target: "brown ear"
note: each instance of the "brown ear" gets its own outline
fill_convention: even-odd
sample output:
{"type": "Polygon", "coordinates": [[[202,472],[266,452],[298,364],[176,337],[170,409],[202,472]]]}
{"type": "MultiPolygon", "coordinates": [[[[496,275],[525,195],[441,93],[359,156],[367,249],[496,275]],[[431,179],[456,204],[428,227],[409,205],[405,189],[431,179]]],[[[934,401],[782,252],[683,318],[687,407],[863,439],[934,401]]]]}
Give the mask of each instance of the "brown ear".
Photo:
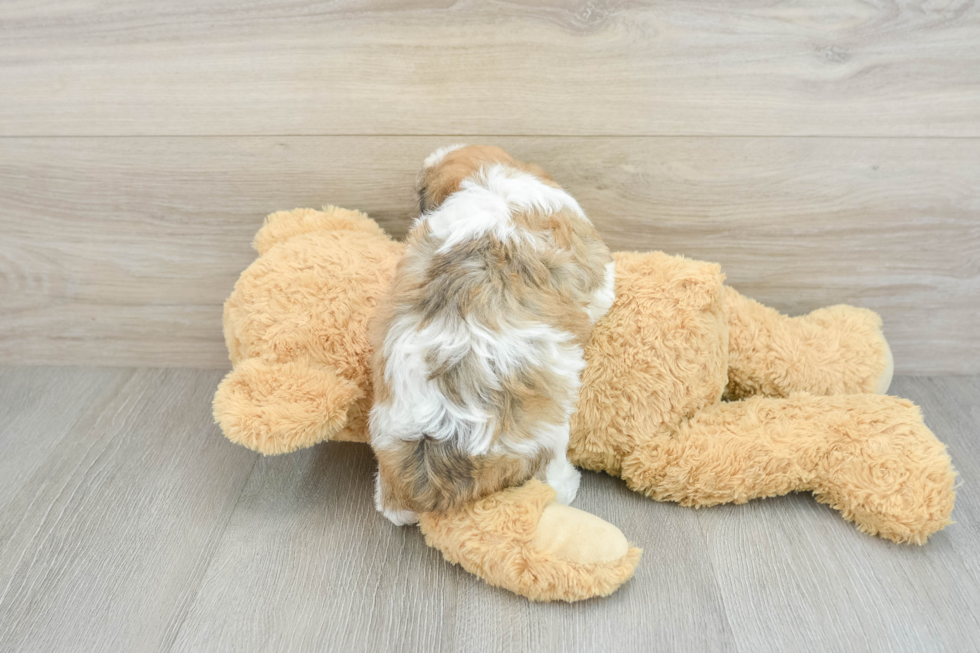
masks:
{"type": "Polygon", "coordinates": [[[220,383],[213,401],[213,416],[228,439],[266,455],[287,453],[335,438],[348,422],[348,411],[364,393],[353,383],[336,375],[331,368],[314,363],[301,362],[273,363],[254,358],[239,363],[220,383]]]}
{"type": "Polygon", "coordinates": [[[469,145],[448,151],[437,163],[423,167],[417,179],[416,186],[420,209],[423,212],[435,209],[450,195],[458,191],[462,181],[479,170],[482,166],[498,163],[514,166],[518,163],[505,151],[499,147],[486,145],[469,145]]]}

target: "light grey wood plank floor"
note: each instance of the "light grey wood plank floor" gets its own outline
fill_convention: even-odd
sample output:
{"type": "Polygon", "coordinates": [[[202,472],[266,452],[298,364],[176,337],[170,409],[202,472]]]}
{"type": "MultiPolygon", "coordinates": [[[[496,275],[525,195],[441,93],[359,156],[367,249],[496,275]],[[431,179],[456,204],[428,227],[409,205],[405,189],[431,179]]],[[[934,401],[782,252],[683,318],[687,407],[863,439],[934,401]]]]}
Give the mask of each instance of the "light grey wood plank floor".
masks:
{"type": "Polygon", "coordinates": [[[954,524],[922,547],[899,546],[862,534],[804,494],[698,511],[644,500],[607,475],[585,474],[577,505],[615,522],[646,551],[635,578],[610,598],[575,604],[535,604],[483,584],[428,549],[416,528],[395,528],[378,516],[371,505],[372,456],[363,444],[329,443],[292,455],[263,459],[225,441],[212,423],[208,404],[219,373],[212,371],[0,367],[0,592],[0,650],[346,651],[703,650],[736,651],[971,651],[980,636],[980,511],[978,438],[980,377],[899,377],[891,391],[919,402],[931,427],[948,446],[961,477],[954,524]]]}
{"type": "Polygon", "coordinates": [[[0,651],[122,651],[167,650],[178,632],[257,455],[223,442],[211,420],[210,398],[220,373],[185,370],[10,369],[0,375],[0,406],[13,415],[0,425],[0,443],[37,442],[16,455],[22,473],[0,506],[0,651]]]}

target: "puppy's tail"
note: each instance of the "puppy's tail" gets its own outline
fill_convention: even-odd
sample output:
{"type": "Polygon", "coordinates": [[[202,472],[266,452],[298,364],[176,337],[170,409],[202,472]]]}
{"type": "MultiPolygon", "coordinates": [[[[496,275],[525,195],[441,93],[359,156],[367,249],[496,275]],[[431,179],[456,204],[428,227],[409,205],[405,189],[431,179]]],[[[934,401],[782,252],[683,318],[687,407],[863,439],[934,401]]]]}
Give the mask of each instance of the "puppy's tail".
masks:
{"type": "Polygon", "coordinates": [[[410,510],[417,513],[449,511],[507,487],[520,485],[531,478],[544,461],[539,456],[528,459],[512,455],[469,455],[456,438],[440,439],[424,436],[418,440],[402,442],[395,451],[378,453],[381,476],[391,492],[391,502],[399,504],[388,507],[410,510]]]}

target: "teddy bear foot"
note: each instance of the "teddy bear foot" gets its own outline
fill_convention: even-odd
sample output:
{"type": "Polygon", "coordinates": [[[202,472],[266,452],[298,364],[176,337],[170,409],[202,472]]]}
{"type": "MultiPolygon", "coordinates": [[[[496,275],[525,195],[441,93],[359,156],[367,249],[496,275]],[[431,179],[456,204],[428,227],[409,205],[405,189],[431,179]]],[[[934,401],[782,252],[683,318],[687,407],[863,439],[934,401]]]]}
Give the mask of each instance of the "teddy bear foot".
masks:
{"type": "Polygon", "coordinates": [[[900,543],[924,544],[932,534],[951,524],[951,513],[954,505],[956,473],[944,446],[924,423],[918,407],[905,399],[866,395],[852,397],[848,407],[832,405],[842,403],[827,399],[828,407],[847,410],[847,419],[839,421],[837,428],[848,435],[830,450],[820,465],[818,480],[812,488],[817,499],[834,507],[848,520],[854,522],[861,531],[900,543]]]}
{"type": "Polygon", "coordinates": [[[872,393],[883,394],[887,392],[894,370],[892,354],[883,333],[881,317],[870,310],[843,305],[817,309],[806,315],[789,317],[741,295],[733,289],[726,288],[726,305],[729,315],[729,365],[726,397],[731,400],[744,399],[752,396],[787,397],[797,391],[822,396],[872,393]]]}
{"type": "Polygon", "coordinates": [[[611,594],[632,576],[642,551],[630,546],[624,535],[616,527],[589,513],[556,503],[554,489],[533,479],[523,486],[502,491],[452,513],[428,513],[420,516],[420,525],[428,544],[441,551],[449,562],[462,566],[488,583],[537,601],[574,601],[611,594]]]}
{"type": "Polygon", "coordinates": [[[787,388],[790,392],[802,391],[817,395],[856,394],[866,393],[887,394],[894,372],[894,358],[883,332],[881,318],[870,310],[844,305],[838,305],[816,310],[797,319],[799,331],[796,335],[802,338],[798,351],[809,353],[796,362],[799,369],[821,368],[823,381],[811,387],[802,380],[790,384],[787,388]],[[832,353],[830,360],[835,362],[828,364],[822,357],[832,353]]]}

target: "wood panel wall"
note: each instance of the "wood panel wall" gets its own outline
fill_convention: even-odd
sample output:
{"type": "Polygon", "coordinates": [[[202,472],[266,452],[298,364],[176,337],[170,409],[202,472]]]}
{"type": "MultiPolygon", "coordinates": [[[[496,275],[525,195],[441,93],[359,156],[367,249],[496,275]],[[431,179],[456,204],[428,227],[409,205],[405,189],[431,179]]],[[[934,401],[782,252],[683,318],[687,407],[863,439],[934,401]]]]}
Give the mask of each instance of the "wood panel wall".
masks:
{"type": "Polygon", "coordinates": [[[900,373],[980,373],[980,107],[980,9],[974,1],[932,2],[605,2],[282,2],[8,1],[0,6],[0,362],[221,367],[228,365],[220,331],[221,303],[253,255],[248,245],[265,214],[278,209],[333,203],[370,212],[395,236],[402,236],[414,213],[412,183],[421,160],[433,148],[453,142],[490,142],[544,165],[578,198],[613,248],[675,252],[722,263],[733,286],[791,314],[842,301],[881,311],[900,373]]]}

